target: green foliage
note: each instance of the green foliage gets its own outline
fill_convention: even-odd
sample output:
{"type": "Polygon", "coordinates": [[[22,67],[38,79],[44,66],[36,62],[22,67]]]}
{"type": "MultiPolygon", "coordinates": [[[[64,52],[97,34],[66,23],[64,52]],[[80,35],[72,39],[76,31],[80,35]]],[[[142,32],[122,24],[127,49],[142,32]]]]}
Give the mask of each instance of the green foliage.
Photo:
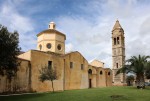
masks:
{"type": "Polygon", "coordinates": [[[43,82],[47,80],[51,81],[52,83],[52,87],[54,93],[53,80],[55,80],[59,77],[57,77],[56,69],[55,71],[53,68],[48,68],[48,66],[45,66],[45,67],[40,70],[39,69],[40,74],[39,79],[42,83],[43,82]]]}
{"type": "Polygon", "coordinates": [[[150,60],[147,64],[146,68],[145,75],[147,79],[150,79],[150,60]]]}
{"type": "Polygon", "coordinates": [[[55,70],[52,68],[49,69],[46,65],[45,67],[38,71],[40,72],[40,78],[39,76],[40,81],[45,82],[43,81],[48,80],[52,81],[57,79],[57,77],[56,70],[55,70]]]}
{"type": "Polygon", "coordinates": [[[17,73],[17,68],[19,64],[17,61],[17,54],[18,56],[20,51],[19,44],[19,34],[15,31],[12,33],[7,30],[7,28],[1,25],[0,26],[0,75],[7,75],[8,78],[10,78],[15,75],[16,71],[17,73]]]}
{"type": "Polygon", "coordinates": [[[149,60],[150,56],[143,56],[139,55],[138,57],[134,56],[133,56],[125,62],[129,63],[126,65],[125,65],[117,71],[116,75],[120,73],[130,73],[128,72],[133,73],[136,75],[136,82],[140,84],[137,85],[144,85],[144,73],[145,75],[147,70],[147,75],[146,75],[147,77],[150,73],[150,72],[148,72],[149,69],[147,68],[150,68],[150,65],[148,65],[149,63],[148,58],[149,60]]]}
{"type": "Polygon", "coordinates": [[[126,60],[126,64],[127,63],[129,64],[125,65],[117,71],[116,75],[120,73],[130,73],[128,72],[132,73],[137,74],[135,75],[140,74],[144,74],[147,69],[150,65],[148,65],[149,61],[148,60],[150,57],[150,56],[141,56],[139,55],[138,57],[134,56],[133,55],[130,59],[126,60]]]}

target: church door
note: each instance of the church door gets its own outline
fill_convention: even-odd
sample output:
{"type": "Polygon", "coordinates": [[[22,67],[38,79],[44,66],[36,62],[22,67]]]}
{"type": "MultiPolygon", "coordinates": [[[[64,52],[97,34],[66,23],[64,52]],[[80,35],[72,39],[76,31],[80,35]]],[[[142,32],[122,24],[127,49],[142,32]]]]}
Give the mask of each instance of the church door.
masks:
{"type": "Polygon", "coordinates": [[[90,78],[89,81],[89,88],[92,88],[92,83],[90,78]]]}

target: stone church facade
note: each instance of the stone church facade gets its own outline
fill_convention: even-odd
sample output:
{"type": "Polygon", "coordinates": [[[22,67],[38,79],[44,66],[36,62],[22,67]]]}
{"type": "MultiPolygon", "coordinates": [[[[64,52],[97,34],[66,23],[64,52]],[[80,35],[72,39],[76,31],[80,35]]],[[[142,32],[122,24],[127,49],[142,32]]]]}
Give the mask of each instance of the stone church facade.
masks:
{"type": "MultiPolygon", "coordinates": [[[[39,70],[45,66],[50,66],[56,70],[58,78],[57,80],[54,80],[54,89],[55,91],[59,91],[77,89],[82,89],[98,87],[103,87],[112,86],[113,73],[111,69],[107,68],[104,68],[104,63],[98,60],[95,60],[90,63],[86,60],[82,54],[77,51],[72,52],[68,53],[65,53],[65,45],[66,35],[63,33],[56,30],[56,26],[54,22],[50,22],[48,29],[43,31],[38,34],[37,35],[37,49],[35,50],[30,50],[26,52],[21,54],[18,56],[18,60],[21,63],[18,69],[17,75],[10,81],[4,76],[0,76],[0,93],[11,91],[12,92],[43,92],[52,91],[51,81],[46,81],[42,82],[38,79],[40,75],[39,70]]],[[[122,61],[118,62],[118,65],[123,65],[124,54],[119,57],[122,61]]],[[[120,50],[122,53],[125,47],[121,47],[120,50]]],[[[113,63],[113,72],[115,68],[115,66],[116,62],[114,65],[113,63]]],[[[124,37],[119,35],[119,39],[124,37]]],[[[114,50],[115,45],[112,49],[114,50]]],[[[123,45],[123,43],[120,44],[123,45]]]]}

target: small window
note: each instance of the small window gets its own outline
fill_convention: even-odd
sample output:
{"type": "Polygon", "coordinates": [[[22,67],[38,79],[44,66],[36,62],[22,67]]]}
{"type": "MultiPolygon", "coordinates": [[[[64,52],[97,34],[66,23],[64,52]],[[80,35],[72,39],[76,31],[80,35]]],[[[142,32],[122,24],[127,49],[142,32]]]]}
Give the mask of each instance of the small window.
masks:
{"type": "Polygon", "coordinates": [[[104,74],[102,73],[104,72],[100,71],[100,75],[104,74]]]}
{"type": "Polygon", "coordinates": [[[72,70],[73,66],[73,62],[70,62],[70,67],[72,70]]]}
{"type": "Polygon", "coordinates": [[[88,74],[92,74],[92,70],[90,68],[88,71],[88,74]]]}
{"type": "Polygon", "coordinates": [[[85,69],[84,68],[84,65],[82,63],[81,65],[81,70],[85,69]]]}
{"type": "Polygon", "coordinates": [[[116,45],[116,38],[114,38],[114,45],[116,45]]]}
{"type": "Polygon", "coordinates": [[[59,44],[58,43],[57,49],[60,50],[62,49],[61,45],[59,44]]]}
{"type": "Polygon", "coordinates": [[[118,63],[116,63],[116,68],[118,68],[118,63]]]}
{"type": "Polygon", "coordinates": [[[48,61],[48,69],[51,69],[52,67],[52,61],[48,61]]]}
{"type": "Polygon", "coordinates": [[[119,44],[119,37],[117,37],[117,44],[119,44]]]}
{"type": "Polygon", "coordinates": [[[108,75],[110,75],[110,72],[108,72],[108,75]]]}
{"type": "Polygon", "coordinates": [[[54,30],[55,29],[55,25],[53,25],[54,30]]]}
{"type": "Polygon", "coordinates": [[[42,45],[40,43],[39,47],[40,51],[42,49],[42,45]]]}

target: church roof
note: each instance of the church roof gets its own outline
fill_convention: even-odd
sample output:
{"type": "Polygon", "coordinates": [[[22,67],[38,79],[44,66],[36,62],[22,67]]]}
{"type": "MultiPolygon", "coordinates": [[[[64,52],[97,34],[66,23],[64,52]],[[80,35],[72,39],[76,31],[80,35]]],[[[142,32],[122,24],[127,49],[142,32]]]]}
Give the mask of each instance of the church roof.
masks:
{"type": "Polygon", "coordinates": [[[118,20],[117,20],[113,28],[113,30],[118,29],[122,29],[122,28],[118,20]]]}
{"type": "Polygon", "coordinates": [[[66,40],[66,35],[54,29],[49,29],[45,30],[41,32],[38,34],[36,35],[39,36],[44,33],[45,33],[49,34],[54,33],[64,36],[66,40]]]}

